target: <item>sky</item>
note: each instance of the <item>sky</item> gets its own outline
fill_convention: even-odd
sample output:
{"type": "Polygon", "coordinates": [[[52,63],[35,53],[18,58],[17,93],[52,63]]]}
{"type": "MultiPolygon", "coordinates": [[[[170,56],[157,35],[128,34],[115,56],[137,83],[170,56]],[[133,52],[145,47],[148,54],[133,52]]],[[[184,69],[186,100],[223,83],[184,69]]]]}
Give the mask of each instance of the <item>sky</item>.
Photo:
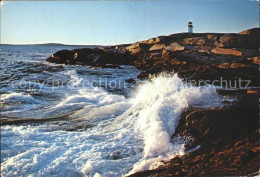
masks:
{"type": "Polygon", "coordinates": [[[147,39],[161,35],[166,35],[183,32],[187,32],[187,25],[190,20],[194,25],[193,31],[198,33],[207,32],[238,32],[255,27],[259,27],[259,2],[256,0],[243,0],[237,1],[233,0],[219,1],[211,0],[207,1],[191,0],[166,0],[162,1],[5,1],[1,1],[1,44],[29,44],[52,43],[58,43],[84,45],[110,45],[131,43],[147,39]]]}

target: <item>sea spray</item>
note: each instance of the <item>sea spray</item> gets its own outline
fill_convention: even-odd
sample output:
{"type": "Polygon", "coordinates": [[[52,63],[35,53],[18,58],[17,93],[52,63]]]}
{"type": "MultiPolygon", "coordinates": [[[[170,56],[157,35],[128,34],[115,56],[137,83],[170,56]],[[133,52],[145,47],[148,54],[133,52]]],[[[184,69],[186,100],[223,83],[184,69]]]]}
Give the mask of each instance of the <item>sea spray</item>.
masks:
{"type": "MultiPolygon", "coordinates": [[[[2,176],[13,176],[13,174],[21,176],[35,175],[36,176],[51,176],[55,175],[64,176],[110,176],[120,176],[124,174],[130,174],[142,170],[154,168],[159,165],[161,160],[168,160],[176,155],[184,155],[184,141],[180,138],[171,143],[171,136],[174,132],[179,120],[181,112],[190,106],[214,106],[219,104],[219,98],[216,94],[215,89],[211,87],[197,87],[185,85],[177,75],[170,74],[157,76],[150,81],[146,81],[138,87],[131,98],[126,98],[121,95],[112,94],[101,88],[83,88],[79,87],[75,90],[66,98],[57,102],[56,106],[51,107],[53,111],[59,111],[79,104],[85,106],[81,109],[76,111],[69,117],[72,121],[49,122],[41,124],[10,126],[3,126],[1,131],[2,135],[2,156],[1,163],[2,171],[2,176]],[[76,130],[72,131],[65,131],[61,130],[61,126],[71,126],[80,124],[80,121],[93,124],[82,132],[76,130]]],[[[76,84],[80,83],[80,76],[73,71],[68,74],[72,74],[71,81],[76,84]]]]}
{"type": "Polygon", "coordinates": [[[158,76],[140,86],[135,94],[133,101],[133,107],[135,107],[139,113],[136,122],[135,131],[140,133],[143,139],[144,144],[143,155],[143,159],[139,162],[135,164],[129,174],[142,170],[149,169],[156,166],[162,160],[166,160],[176,155],[182,155],[184,152],[184,143],[180,138],[178,142],[171,143],[171,136],[174,132],[178,124],[181,112],[192,105],[213,106],[219,104],[220,100],[216,93],[215,89],[212,87],[197,87],[184,84],[182,80],[175,73],[173,76],[169,74],[162,74],[158,76]]]}

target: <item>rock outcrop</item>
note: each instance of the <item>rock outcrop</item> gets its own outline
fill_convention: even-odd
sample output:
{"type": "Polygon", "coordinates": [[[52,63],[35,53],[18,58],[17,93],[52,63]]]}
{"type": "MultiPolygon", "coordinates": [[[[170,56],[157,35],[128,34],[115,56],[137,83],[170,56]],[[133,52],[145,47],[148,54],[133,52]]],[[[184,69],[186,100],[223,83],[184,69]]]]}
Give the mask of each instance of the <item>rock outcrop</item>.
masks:
{"type": "Polygon", "coordinates": [[[105,49],[93,48],[95,49],[85,48],[81,48],[83,49],[67,50],[62,50],[57,52],[50,56],[47,60],[48,61],[53,63],[75,65],[73,64],[82,65],[86,65],[96,67],[111,67],[111,65],[115,66],[116,65],[133,65],[134,63],[134,56],[130,54],[127,50],[113,49],[114,50],[105,49]]]}
{"type": "Polygon", "coordinates": [[[233,82],[239,78],[242,80],[251,80],[251,86],[259,86],[260,81],[258,68],[260,52],[259,53],[260,43],[260,28],[254,28],[238,34],[199,33],[183,33],[166,36],[160,36],[158,41],[152,44],[138,43],[134,44],[139,46],[139,52],[135,52],[135,55],[139,57],[135,61],[135,66],[143,71],[138,78],[143,79],[162,71],[172,71],[179,72],[179,76],[194,80],[212,80],[210,81],[218,80],[222,77],[223,80],[228,80],[233,82]]]}
{"type": "MultiPolygon", "coordinates": [[[[259,72],[260,44],[260,28],[254,28],[236,34],[232,33],[225,34],[219,33],[182,33],[165,36],[161,36],[144,41],[137,42],[133,44],[129,44],[90,49],[61,50],[57,52],[48,58],[47,61],[55,63],[87,65],[93,67],[118,67],[118,65],[133,65],[142,71],[137,79],[146,79],[155,74],[165,71],[171,71],[178,72],[181,77],[191,80],[208,80],[212,81],[222,79],[232,82],[239,80],[250,80],[250,86],[260,86],[259,72]]],[[[218,85],[218,82],[213,83],[218,85]]]]}

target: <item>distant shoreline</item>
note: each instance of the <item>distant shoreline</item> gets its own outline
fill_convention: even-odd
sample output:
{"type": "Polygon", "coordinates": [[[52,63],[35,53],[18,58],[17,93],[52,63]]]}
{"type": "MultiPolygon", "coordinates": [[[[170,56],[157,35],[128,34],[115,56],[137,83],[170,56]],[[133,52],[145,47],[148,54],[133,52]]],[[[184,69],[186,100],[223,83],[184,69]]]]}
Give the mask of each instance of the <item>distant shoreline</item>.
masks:
{"type": "Polygon", "coordinates": [[[54,43],[46,43],[44,44],[0,44],[1,46],[3,45],[16,46],[20,45],[21,46],[76,46],[89,47],[93,48],[95,47],[99,48],[101,47],[105,47],[101,45],[78,45],[70,44],[54,43]]]}

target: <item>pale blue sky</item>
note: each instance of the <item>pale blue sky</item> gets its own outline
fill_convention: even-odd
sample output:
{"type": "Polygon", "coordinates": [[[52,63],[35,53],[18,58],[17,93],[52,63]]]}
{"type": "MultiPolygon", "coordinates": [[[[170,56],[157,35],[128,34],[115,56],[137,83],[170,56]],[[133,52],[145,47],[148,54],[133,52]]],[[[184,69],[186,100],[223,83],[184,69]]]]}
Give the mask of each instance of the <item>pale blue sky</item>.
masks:
{"type": "Polygon", "coordinates": [[[258,27],[259,23],[258,14],[258,2],[246,0],[234,1],[230,0],[224,1],[180,1],[167,0],[163,1],[122,1],[124,2],[112,1],[107,2],[101,1],[14,1],[6,3],[1,7],[1,43],[12,44],[19,44],[54,43],[97,45],[106,45],[113,44],[130,43],[146,39],[160,35],[165,35],[187,31],[187,23],[191,20],[194,24],[194,32],[239,32],[249,28],[258,27]]]}

